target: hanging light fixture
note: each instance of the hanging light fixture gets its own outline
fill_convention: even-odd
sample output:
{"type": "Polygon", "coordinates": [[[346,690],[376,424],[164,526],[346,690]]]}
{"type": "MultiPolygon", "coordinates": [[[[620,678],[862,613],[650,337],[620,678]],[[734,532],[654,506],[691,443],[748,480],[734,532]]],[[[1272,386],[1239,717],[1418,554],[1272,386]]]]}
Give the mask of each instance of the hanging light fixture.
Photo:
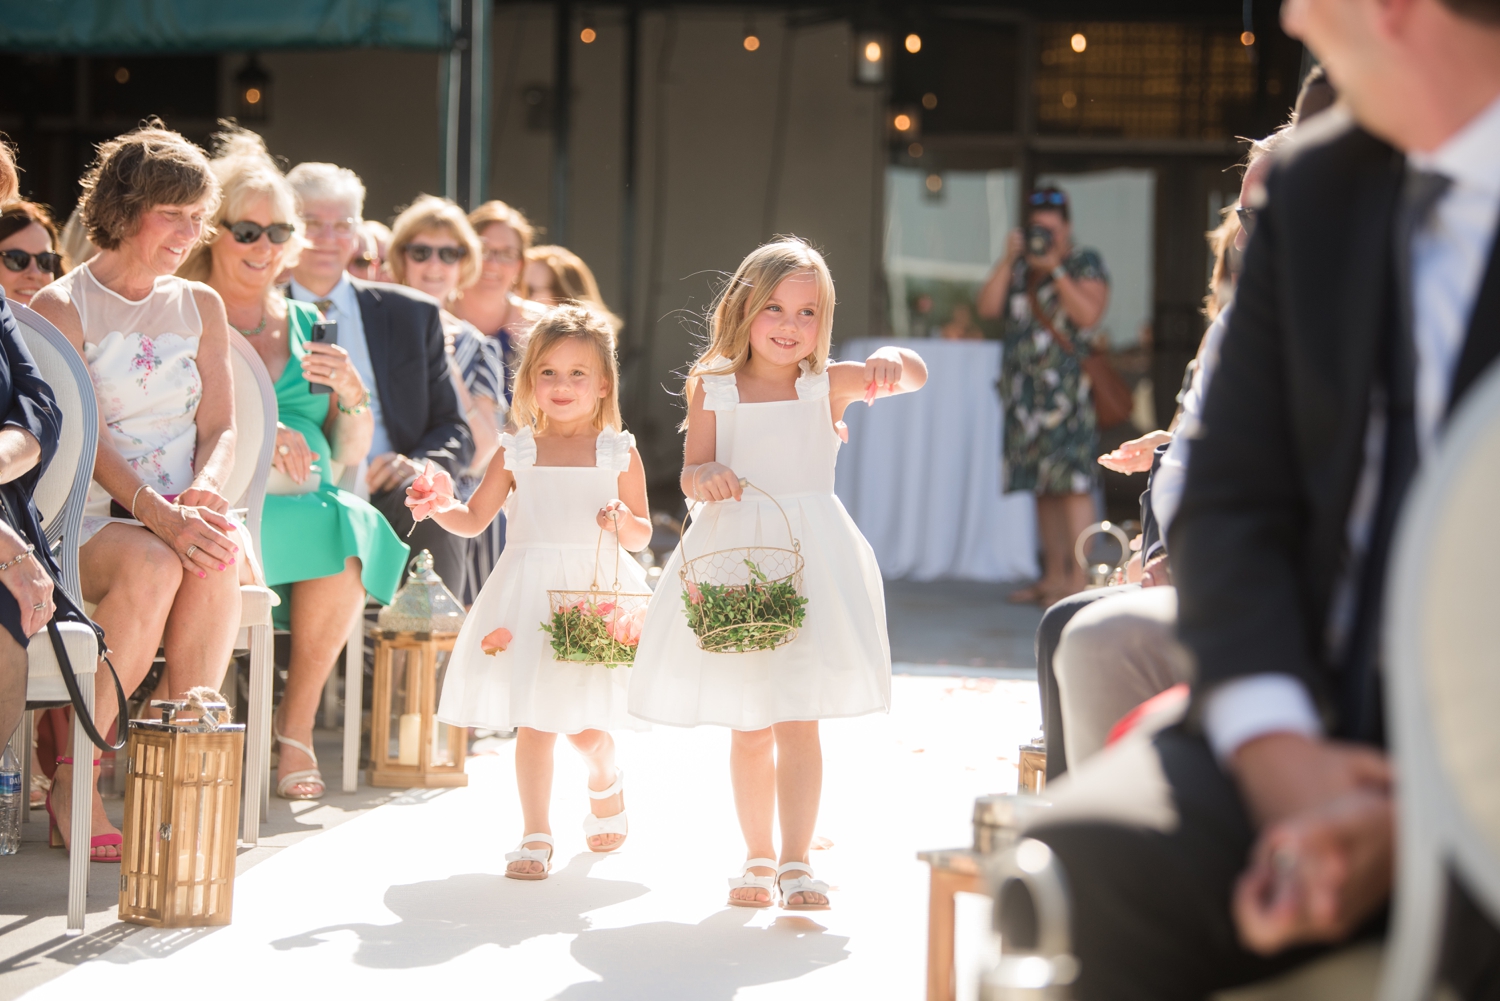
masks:
{"type": "Polygon", "coordinates": [[[584,44],[591,44],[598,38],[598,34],[595,24],[595,19],[590,12],[585,12],[581,20],[581,29],[579,33],[579,40],[584,44]]]}
{"type": "Polygon", "coordinates": [[[854,79],[857,84],[878,86],[886,83],[889,54],[887,38],[883,32],[872,30],[857,30],[854,35],[854,79]]]}
{"type": "Polygon", "coordinates": [[[761,40],[758,35],[755,28],[753,17],[747,14],[746,18],[742,43],[744,49],[749,52],[754,52],[758,50],[761,45],[761,40]]]}
{"type": "Polygon", "coordinates": [[[270,75],[259,62],[256,54],[252,53],[245,65],[234,77],[237,96],[239,122],[260,122],[268,121],[271,81],[270,75]]]}

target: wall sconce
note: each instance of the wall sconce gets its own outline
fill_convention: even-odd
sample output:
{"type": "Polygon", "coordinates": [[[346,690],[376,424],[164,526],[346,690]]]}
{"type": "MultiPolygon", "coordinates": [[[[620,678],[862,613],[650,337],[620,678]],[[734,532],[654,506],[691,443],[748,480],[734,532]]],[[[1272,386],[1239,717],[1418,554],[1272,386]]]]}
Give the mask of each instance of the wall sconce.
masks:
{"type": "Polygon", "coordinates": [[[271,79],[270,75],[259,62],[256,54],[251,54],[246,64],[234,77],[238,108],[238,120],[242,123],[249,122],[262,123],[268,120],[271,79]]]}
{"type": "Polygon", "coordinates": [[[888,77],[889,45],[884,32],[864,30],[854,32],[854,80],[857,85],[876,86],[885,84],[888,77]]]}

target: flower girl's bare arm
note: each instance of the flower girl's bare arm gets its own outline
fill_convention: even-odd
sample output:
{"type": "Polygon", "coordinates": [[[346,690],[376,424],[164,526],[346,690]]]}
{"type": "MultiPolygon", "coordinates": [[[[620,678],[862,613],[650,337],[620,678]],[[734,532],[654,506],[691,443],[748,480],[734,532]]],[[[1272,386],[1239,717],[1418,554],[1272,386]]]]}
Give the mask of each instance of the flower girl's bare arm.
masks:
{"type": "Polygon", "coordinates": [[[620,545],[630,552],[638,552],[649,544],[652,533],[646,484],[642,461],[636,449],[632,446],[630,467],[618,476],[619,499],[613,500],[598,512],[597,521],[601,527],[617,534],[620,545]]]}
{"type": "Polygon", "coordinates": [[[716,461],[716,415],[703,406],[704,396],[701,385],[694,380],[688,385],[689,403],[684,467],[679,482],[688,501],[740,499],[742,492],[737,476],[725,465],[716,461]]]}
{"type": "Polygon", "coordinates": [[[429,516],[448,532],[464,537],[473,537],[482,533],[495,518],[514,485],[514,477],[497,454],[491,462],[480,484],[466,504],[454,498],[451,476],[440,469],[434,475],[432,483],[428,486],[425,476],[420,476],[407,491],[407,506],[417,521],[429,516]]]}

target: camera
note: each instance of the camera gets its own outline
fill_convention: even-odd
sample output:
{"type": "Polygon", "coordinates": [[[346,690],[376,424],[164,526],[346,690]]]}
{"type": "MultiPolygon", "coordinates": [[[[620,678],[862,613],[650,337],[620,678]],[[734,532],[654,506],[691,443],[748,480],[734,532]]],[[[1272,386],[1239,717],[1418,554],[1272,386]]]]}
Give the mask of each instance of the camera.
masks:
{"type": "Polygon", "coordinates": [[[1054,237],[1051,228],[1038,224],[1032,224],[1026,232],[1026,251],[1029,257],[1040,258],[1048,254],[1053,247],[1054,237]]]}

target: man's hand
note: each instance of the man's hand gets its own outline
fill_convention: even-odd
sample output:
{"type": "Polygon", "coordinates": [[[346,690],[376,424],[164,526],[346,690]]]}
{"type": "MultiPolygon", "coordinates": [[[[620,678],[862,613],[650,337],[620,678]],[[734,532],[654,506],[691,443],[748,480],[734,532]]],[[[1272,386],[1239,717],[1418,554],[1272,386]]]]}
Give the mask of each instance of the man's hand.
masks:
{"type": "Polygon", "coordinates": [[[1364,790],[1390,795],[1393,773],[1386,755],[1372,747],[1314,738],[1295,733],[1281,732],[1267,734],[1249,741],[1236,750],[1229,764],[1254,823],[1260,829],[1301,814],[1314,812],[1352,792],[1364,790]]]}
{"type": "Polygon", "coordinates": [[[1106,468],[1122,474],[1131,474],[1150,471],[1155,449],[1162,444],[1169,443],[1173,437],[1172,432],[1157,430],[1148,434],[1123,443],[1113,451],[1099,457],[1097,461],[1106,468]]]}
{"type": "Polygon", "coordinates": [[[367,484],[372,495],[382,493],[398,486],[408,480],[421,474],[423,467],[412,459],[398,453],[390,452],[377,456],[371,460],[367,473],[367,484]]]}
{"type": "Polygon", "coordinates": [[[1390,894],[1393,878],[1393,799],[1385,792],[1359,788],[1323,806],[1265,828],[1252,852],[1250,865],[1240,877],[1234,891],[1233,912],[1240,939],[1248,949],[1269,956],[1293,945],[1340,941],[1376,912],[1390,894]]]}

